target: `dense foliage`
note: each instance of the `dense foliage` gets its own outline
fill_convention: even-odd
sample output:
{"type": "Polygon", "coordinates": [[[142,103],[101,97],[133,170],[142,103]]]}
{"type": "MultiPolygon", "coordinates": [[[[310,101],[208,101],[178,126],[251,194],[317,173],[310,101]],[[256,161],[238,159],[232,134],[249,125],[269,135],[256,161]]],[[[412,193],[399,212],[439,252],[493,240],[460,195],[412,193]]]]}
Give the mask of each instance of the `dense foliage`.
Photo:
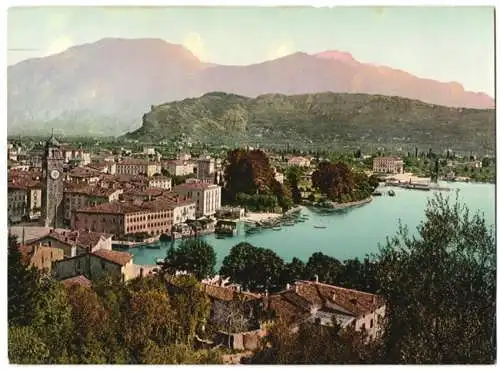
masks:
{"type": "Polygon", "coordinates": [[[368,198],[376,187],[378,183],[373,177],[369,178],[365,173],[359,172],[352,172],[347,165],[342,162],[335,163],[327,162],[323,162],[318,165],[318,169],[312,174],[312,185],[330,200],[341,203],[348,202],[357,201],[368,198]]]}
{"type": "Polygon", "coordinates": [[[266,154],[260,150],[252,150],[236,149],[228,153],[227,160],[227,164],[224,174],[226,185],[223,191],[224,202],[231,203],[237,203],[242,206],[246,207],[250,210],[260,211],[267,210],[273,210],[277,205],[286,211],[291,205],[291,195],[288,189],[278,182],[275,178],[275,173],[266,154]]]}
{"type": "Polygon", "coordinates": [[[470,215],[468,209],[457,201],[454,205],[448,198],[439,195],[429,201],[425,221],[418,227],[419,237],[412,237],[405,227],[381,249],[377,274],[381,289],[388,302],[388,324],[385,339],[385,361],[397,363],[492,363],[495,359],[496,345],[496,252],[493,233],[480,215],[470,215]]]}
{"type": "MultiPolygon", "coordinates": [[[[18,306],[16,295],[9,296],[9,359],[11,363],[22,364],[55,363],[80,363],[91,364],[114,363],[221,363],[220,352],[197,350],[195,346],[195,337],[202,334],[202,327],[210,313],[210,304],[206,295],[200,288],[198,281],[193,278],[179,279],[178,284],[180,291],[174,296],[169,295],[165,282],[159,275],[135,280],[126,284],[106,279],[96,283],[90,288],[79,286],[64,287],[61,283],[48,279],[37,278],[33,283],[34,290],[24,291],[24,301],[34,304],[36,310],[32,312],[18,306]]],[[[15,262],[11,259],[8,266],[18,269],[18,276],[25,276],[23,286],[32,273],[19,261],[15,262]]],[[[22,287],[11,283],[11,292],[21,292],[22,287]]],[[[15,240],[11,238],[12,250],[15,246],[15,240]]]]}
{"type": "Polygon", "coordinates": [[[204,278],[213,276],[215,272],[214,270],[216,262],[216,254],[213,247],[204,240],[197,238],[190,238],[182,241],[177,248],[173,247],[167,250],[167,254],[164,263],[164,269],[166,272],[173,273],[177,271],[186,271],[192,274],[200,280],[204,278]]]}
{"type": "Polygon", "coordinates": [[[373,292],[377,289],[375,278],[376,263],[367,258],[362,261],[358,259],[348,260],[343,263],[320,252],[313,253],[306,263],[295,257],[288,264],[272,250],[254,246],[243,242],[233,247],[224,259],[219,273],[225,277],[230,277],[232,282],[241,284],[244,289],[264,292],[264,290],[273,291],[278,291],[293,283],[297,280],[313,280],[317,277],[321,282],[373,292]]]}

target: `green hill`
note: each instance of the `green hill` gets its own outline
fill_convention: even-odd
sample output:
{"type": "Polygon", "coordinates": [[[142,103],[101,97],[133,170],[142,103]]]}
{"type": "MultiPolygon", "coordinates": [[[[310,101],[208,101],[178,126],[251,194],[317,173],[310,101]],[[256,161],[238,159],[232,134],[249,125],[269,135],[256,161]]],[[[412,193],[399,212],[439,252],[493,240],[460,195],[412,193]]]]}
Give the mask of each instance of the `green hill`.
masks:
{"type": "Polygon", "coordinates": [[[495,145],[495,110],[452,108],[428,104],[419,101],[396,97],[363,94],[323,93],[288,96],[279,94],[262,95],[256,98],[249,98],[237,95],[215,92],[195,98],[155,106],[143,116],[142,128],[125,135],[130,139],[155,142],[184,134],[193,140],[214,144],[244,144],[259,143],[263,145],[273,145],[288,144],[300,147],[331,147],[347,145],[390,145],[403,147],[412,145],[429,146],[435,149],[453,148],[461,150],[492,151],[495,145]]]}

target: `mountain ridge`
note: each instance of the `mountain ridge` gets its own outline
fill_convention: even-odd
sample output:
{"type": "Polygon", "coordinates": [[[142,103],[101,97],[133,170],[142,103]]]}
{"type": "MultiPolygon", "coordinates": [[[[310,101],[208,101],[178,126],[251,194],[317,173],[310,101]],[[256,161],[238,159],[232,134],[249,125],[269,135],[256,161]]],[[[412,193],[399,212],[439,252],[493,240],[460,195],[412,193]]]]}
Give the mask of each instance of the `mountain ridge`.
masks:
{"type": "Polygon", "coordinates": [[[105,38],[96,42],[73,46],[63,52],[45,57],[27,60],[8,67],[8,133],[22,132],[31,127],[41,131],[56,124],[56,129],[64,131],[76,129],[86,134],[122,134],[140,125],[142,116],[152,105],[199,96],[211,91],[222,91],[253,97],[268,93],[295,94],[306,94],[327,91],[336,92],[378,94],[418,99],[428,103],[458,107],[494,108],[494,100],[483,93],[467,92],[459,83],[442,83],[434,80],[419,78],[403,71],[384,66],[376,66],[356,61],[350,53],[331,50],[314,54],[299,52],[273,60],[245,66],[229,66],[203,62],[181,45],[169,43],[161,39],[127,39],[105,38]],[[89,123],[93,123],[94,131],[90,131],[89,123]],[[108,118],[99,125],[102,116],[108,118]]]}
{"type": "Polygon", "coordinates": [[[494,131],[495,123],[495,111],[491,109],[477,109],[455,108],[433,105],[411,99],[378,95],[327,92],[301,95],[266,94],[253,98],[222,92],[211,92],[197,98],[190,98],[154,106],[144,115],[141,128],[127,134],[126,138],[144,141],[156,141],[181,136],[189,137],[193,141],[228,145],[236,143],[260,142],[270,144],[291,144],[298,147],[317,146],[323,147],[338,146],[348,143],[359,145],[375,144],[384,145],[389,143],[402,146],[420,144],[438,148],[484,149],[493,150],[495,145],[494,131]]]}

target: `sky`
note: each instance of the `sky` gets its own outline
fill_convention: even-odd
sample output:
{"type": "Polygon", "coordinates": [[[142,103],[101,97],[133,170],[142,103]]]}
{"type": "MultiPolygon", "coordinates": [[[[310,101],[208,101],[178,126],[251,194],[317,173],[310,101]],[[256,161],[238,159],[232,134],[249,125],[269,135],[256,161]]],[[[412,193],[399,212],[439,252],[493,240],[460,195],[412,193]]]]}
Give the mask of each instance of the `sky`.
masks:
{"type": "Polygon", "coordinates": [[[27,59],[58,53],[74,45],[93,42],[106,37],[135,38],[159,38],[172,43],[184,45],[203,61],[228,65],[247,65],[281,57],[298,51],[314,53],[330,50],[350,52],[357,61],[400,69],[421,77],[447,82],[455,81],[460,83],[468,90],[482,92],[494,97],[494,7],[344,7],[324,8],[302,7],[65,7],[13,7],[8,10],[7,48],[8,65],[27,59]]]}

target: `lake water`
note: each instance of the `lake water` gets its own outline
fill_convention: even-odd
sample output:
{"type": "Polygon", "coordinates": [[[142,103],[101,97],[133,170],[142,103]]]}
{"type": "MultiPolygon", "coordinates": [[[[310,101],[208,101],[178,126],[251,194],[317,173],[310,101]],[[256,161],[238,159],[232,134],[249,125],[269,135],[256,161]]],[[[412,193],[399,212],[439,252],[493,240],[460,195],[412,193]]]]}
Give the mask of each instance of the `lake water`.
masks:
{"type": "MultiPolygon", "coordinates": [[[[310,215],[308,221],[290,226],[283,226],[280,231],[266,230],[247,236],[241,227],[238,236],[218,239],[213,235],[202,237],[214,247],[217,255],[217,270],[220,266],[224,258],[232,247],[240,242],[245,241],[255,246],[272,249],[287,262],[295,256],[306,262],[311,254],[318,251],[341,260],[358,257],[362,259],[365,255],[377,252],[379,243],[384,244],[387,236],[393,236],[398,228],[398,220],[409,227],[410,232],[414,232],[419,223],[424,219],[424,212],[428,199],[435,191],[407,190],[395,187],[396,197],[381,196],[376,198],[369,204],[340,213],[321,215],[305,208],[301,213],[310,215]],[[325,226],[325,229],[317,229],[313,226],[325,226]]],[[[472,213],[478,211],[484,214],[487,224],[495,226],[495,186],[491,184],[459,183],[441,183],[439,184],[453,189],[444,193],[455,199],[455,189],[459,189],[459,197],[469,208],[472,213]]],[[[172,243],[164,242],[159,249],[141,247],[128,250],[134,255],[135,264],[154,264],[156,258],[163,258],[172,243]]]]}

